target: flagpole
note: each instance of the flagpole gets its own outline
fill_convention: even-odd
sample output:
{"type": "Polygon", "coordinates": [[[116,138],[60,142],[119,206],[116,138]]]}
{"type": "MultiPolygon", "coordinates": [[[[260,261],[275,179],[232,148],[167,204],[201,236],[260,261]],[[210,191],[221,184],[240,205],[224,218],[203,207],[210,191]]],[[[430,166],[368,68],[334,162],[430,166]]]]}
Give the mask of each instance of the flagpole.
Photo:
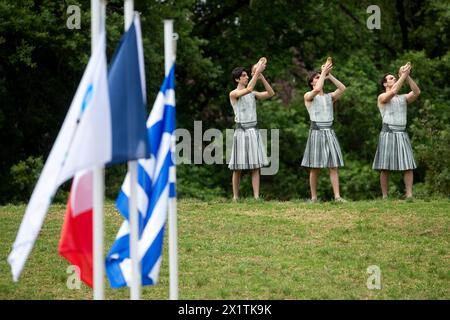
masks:
{"type": "MultiPolygon", "coordinates": [[[[169,300],[178,300],[178,270],[177,247],[177,237],[176,200],[176,196],[169,199],[168,210],[168,217],[169,233],[168,237],[169,247],[169,282],[170,286],[169,295],[169,300]]],[[[175,48],[173,28],[173,20],[164,20],[164,38],[165,60],[165,76],[167,77],[175,60],[175,48]]],[[[172,174],[176,175],[174,165],[172,174]]]]}
{"type": "MultiPolygon", "coordinates": [[[[130,296],[130,300],[139,300],[141,297],[141,270],[138,252],[139,230],[139,214],[137,208],[137,161],[129,161],[128,164],[129,179],[130,185],[129,208],[130,234],[130,249],[131,271],[130,296]]],[[[134,0],[124,0],[124,26],[126,32],[133,22],[134,12],[134,0]]]]}
{"type": "MultiPolygon", "coordinates": [[[[94,286],[93,295],[95,300],[104,300],[104,272],[103,251],[104,245],[103,241],[104,237],[103,205],[104,197],[104,166],[98,166],[93,169],[93,250],[93,267],[94,271],[93,288],[94,286]]],[[[100,26],[103,25],[105,17],[102,13],[104,13],[103,6],[106,6],[105,2],[100,0],[91,0],[91,51],[94,52],[99,38],[100,30],[101,32],[100,26]]]]}

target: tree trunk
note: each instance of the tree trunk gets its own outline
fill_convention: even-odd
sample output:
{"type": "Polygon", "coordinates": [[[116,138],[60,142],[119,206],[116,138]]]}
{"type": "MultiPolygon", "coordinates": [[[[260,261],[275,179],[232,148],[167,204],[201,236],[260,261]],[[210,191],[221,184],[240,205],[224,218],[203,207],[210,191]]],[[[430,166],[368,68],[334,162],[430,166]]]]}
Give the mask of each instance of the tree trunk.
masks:
{"type": "Polygon", "coordinates": [[[402,44],[403,50],[408,50],[409,46],[408,35],[408,31],[407,24],[405,16],[405,10],[403,2],[403,0],[396,0],[396,6],[399,22],[400,27],[402,36],[402,44]]]}

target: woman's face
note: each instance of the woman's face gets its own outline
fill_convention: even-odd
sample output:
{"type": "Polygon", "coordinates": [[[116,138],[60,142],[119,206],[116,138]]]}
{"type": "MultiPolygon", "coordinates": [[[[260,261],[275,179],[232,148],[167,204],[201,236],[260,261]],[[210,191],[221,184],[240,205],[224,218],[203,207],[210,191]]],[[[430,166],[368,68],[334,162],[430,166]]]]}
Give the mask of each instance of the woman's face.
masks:
{"type": "Polygon", "coordinates": [[[396,77],[392,75],[391,76],[390,74],[386,76],[385,81],[385,87],[390,88],[394,85],[396,81],[396,77]]]}
{"type": "Polygon", "coordinates": [[[316,84],[320,77],[320,74],[316,74],[312,80],[311,84],[314,88],[316,84]]]}
{"type": "Polygon", "coordinates": [[[239,79],[239,83],[244,84],[242,85],[247,85],[249,80],[249,78],[246,71],[243,71],[241,74],[240,78],[239,79]]]}

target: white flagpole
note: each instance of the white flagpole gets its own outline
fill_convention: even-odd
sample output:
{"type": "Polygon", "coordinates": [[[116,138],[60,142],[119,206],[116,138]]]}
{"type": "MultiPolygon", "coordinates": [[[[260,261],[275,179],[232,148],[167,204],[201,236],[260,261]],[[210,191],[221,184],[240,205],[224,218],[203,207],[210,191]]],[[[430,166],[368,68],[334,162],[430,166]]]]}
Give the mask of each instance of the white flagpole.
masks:
{"type": "MultiPolygon", "coordinates": [[[[178,273],[177,240],[177,236],[176,197],[172,198],[169,198],[168,211],[168,215],[169,233],[168,237],[169,247],[169,281],[170,285],[169,298],[171,300],[178,300],[178,273]]],[[[175,51],[173,27],[173,20],[164,20],[164,38],[165,60],[165,75],[167,77],[175,60],[175,51]]],[[[174,166],[173,170],[170,174],[176,175],[174,166]]]]}
{"type": "MultiPolygon", "coordinates": [[[[131,270],[130,297],[131,300],[139,300],[141,295],[141,270],[138,252],[139,230],[139,214],[137,210],[137,161],[128,161],[128,169],[130,180],[129,212],[130,230],[130,248],[131,270]]],[[[127,31],[133,22],[134,14],[134,0],[124,0],[124,23],[125,31],[127,31]]]]}
{"type": "MultiPolygon", "coordinates": [[[[103,254],[104,242],[104,223],[103,219],[104,191],[104,166],[100,166],[93,168],[93,270],[94,275],[93,284],[93,295],[95,300],[104,300],[104,258],[103,254]]],[[[103,6],[107,6],[105,2],[100,0],[91,0],[91,50],[93,54],[98,42],[99,36],[101,30],[100,27],[104,25],[104,19],[105,19],[103,6]]]]}
{"type": "Polygon", "coordinates": [[[139,227],[138,219],[137,202],[137,161],[128,161],[128,169],[130,184],[129,209],[130,233],[130,248],[131,270],[130,297],[131,300],[139,300],[141,293],[141,271],[139,258],[138,253],[139,227]]]}

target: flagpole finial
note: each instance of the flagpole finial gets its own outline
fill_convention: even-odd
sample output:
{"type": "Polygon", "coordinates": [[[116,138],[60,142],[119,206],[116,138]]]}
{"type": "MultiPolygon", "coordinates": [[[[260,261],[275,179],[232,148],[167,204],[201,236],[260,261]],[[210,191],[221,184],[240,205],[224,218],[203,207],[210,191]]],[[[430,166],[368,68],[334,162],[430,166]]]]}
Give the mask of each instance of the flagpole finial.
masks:
{"type": "Polygon", "coordinates": [[[134,15],[134,1],[132,0],[125,0],[124,3],[124,26],[125,32],[130,27],[133,21],[134,15]]]}
{"type": "Polygon", "coordinates": [[[174,20],[172,19],[164,19],[164,41],[165,71],[165,75],[166,77],[169,73],[174,62],[175,58],[175,52],[174,48],[176,43],[174,40],[173,24],[174,20]]]}

